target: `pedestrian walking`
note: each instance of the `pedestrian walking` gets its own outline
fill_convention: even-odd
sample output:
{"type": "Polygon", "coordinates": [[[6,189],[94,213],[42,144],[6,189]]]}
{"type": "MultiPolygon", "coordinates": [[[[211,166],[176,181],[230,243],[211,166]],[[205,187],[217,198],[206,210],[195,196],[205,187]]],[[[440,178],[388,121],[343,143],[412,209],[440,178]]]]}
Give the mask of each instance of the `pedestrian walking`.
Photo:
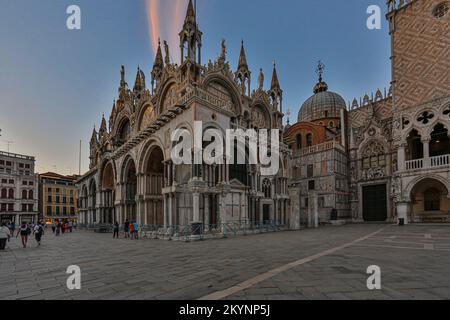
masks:
{"type": "Polygon", "coordinates": [[[130,239],[133,240],[134,238],[134,225],[132,221],[129,225],[129,229],[130,239]]]}
{"type": "Polygon", "coordinates": [[[22,224],[18,230],[16,237],[16,239],[19,235],[20,234],[23,247],[24,248],[26,248],[28,239],[28,237],[31,233],[31,230],[27,223],[22,223],[22,224]]]}
{"type": "Polygon", "coordinates": [[[119,223],[117,221],[114,223],[113,230],[113,239],[116,238],[118,239],[119,237],[119,223]]]}
{"type": "Polygon", "coordinates": [[[138,235],[139,229],[139,224],[136,222],[134,222],[133,225],[134,235],[134,239],[138,240],[139,238],[139,233],[138,235]]]}
{"type": "Polygon", "coordinates": [[[53,222],[51,229],[52,227],[52,233],[55,234],[56,228],[55,222],[54,224],[53,222]]]}
{"type": "Polygon", "coordinates": [[[5,225],[7,224],[3,222],[0,227],[0,251],[6,250],[5,249],[7,240],[8,242],[11,236],[10,229],[5,225]]]}
{"type": "Polygon", "coordinates": [[[16,227],[15,223],[16,222],[12,221],[9,226],[11,234],[12,235],[14,234],[16,227]]]}
{"type": "Polygon", "coordinates": [[[124,237],[127,238],[129,237],[129,226],[130,224],[127,218],[126,221],[124,223],[124,237]]]}
{"type": "Polygon", "coordinates": [[[61,232],[61,224],[62,223],[58,222],[57,221],[56,230],[55,236],[59,236],[61,232]]]}
{"type": "Polygon", "coordinates": [[[34,233],[36,241],[38,244],[39,247],[41,244],[41,240],[44,233],[44,229],[42,225],[42,224],[37,223],[34,229],[34,233]]]}

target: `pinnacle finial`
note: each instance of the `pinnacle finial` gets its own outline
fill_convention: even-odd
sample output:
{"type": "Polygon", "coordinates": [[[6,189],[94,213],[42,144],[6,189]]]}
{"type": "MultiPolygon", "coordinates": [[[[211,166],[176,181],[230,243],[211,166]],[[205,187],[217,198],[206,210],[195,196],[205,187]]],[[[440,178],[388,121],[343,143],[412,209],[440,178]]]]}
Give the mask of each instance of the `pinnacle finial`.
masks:
{"type": "Polygon", "coordinates": [[[240,56],[239,58],[238,69],[248,69],[248,64],[246,59],[246,55],[244,45],[244,40],[242,40],[241,43],[241,47],[240,56]]]}
{"type": "Polygon", "coordinates": [[[276,66],[276,62],[277,61],[273,60],[273,72],[271,85],[271,89],[279,89],[280,87],[280,86],[277,73],[276,66]]]}
{"type": "Polygon", "coordinates": [[[185,22],[185,23],[192,22],[190,23],[195,23],[196,19],[196,15],[192,1],[193,0],[189,0],[189,2],[186,15],[185,22]]]}

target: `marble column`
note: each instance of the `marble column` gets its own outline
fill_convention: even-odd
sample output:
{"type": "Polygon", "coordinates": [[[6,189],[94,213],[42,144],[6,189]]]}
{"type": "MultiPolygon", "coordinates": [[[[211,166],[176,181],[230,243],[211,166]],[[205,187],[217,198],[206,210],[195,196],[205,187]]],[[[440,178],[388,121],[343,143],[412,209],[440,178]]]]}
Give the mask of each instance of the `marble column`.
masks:
{"type": "Polygon", "coordinates": [[[400,172],[405,171],[406,167],[405,165],[406,157],[405,152],[406,146],[405,144],[401,144],[398,148],[397,154],[398,170],[400,172]]]}
{"type": "Polygon", "coordinates": [[[193,194],[193,223],[200,223],[200,214],[199,207],[200,203],[199,198],[199,193],[195,192],[193,194]]]}
{"type": "Polygon", "coordinates": [[[168,224],[169,226],[173,226],[173,196],[174,195],[170,194],[168,196],[168,224]]]}
{"type": "Polygon", "coordinates": [[[164,221],[164,228],[167,228],[168,226],[168,206],[167,195],[163,195],[163,205],[164,221]]]}
{"type": "Polygon", "coordinates": [[[423,168],[428,168],[431,166],[430,159],[430,153],[429,149],[430,143],[430,139],[428,138],[423,140],[422,139],[423,147],[423,155],[424,159],[423,168]]]}
{"type": "Polygon", "coordinates": [[[209,226],[210,222],[209,217],[210,219],[210,211],[209,196],[210,195],[206,194],[204,196],[204,214],[205,218],[204,219],[204,223],[206,228],[209,226]]]}

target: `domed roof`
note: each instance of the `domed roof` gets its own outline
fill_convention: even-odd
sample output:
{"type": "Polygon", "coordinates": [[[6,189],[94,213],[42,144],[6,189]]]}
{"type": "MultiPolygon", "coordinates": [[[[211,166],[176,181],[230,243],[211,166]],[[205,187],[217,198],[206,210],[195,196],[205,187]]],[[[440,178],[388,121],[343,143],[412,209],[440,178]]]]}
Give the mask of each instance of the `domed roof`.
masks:
{"type": "Polygon", "coordinates": [[[319,61],[318,69],[317,71],[319,75],[319,82],[315,86],[313,92],[315,94],[305,101],[300,109],[298,116],[298,122],[308,122],[324,118],[334,118],[340,117],[340,113],[341,109],[346,109],[346,104],[344,99],[339,94],[328,91],[328,84],[322,80],[324,65],[319,61]]]}
{"type": "Polygon", "coordinates": [[[346,109],[346,104],[344,99],[338,94],[333,92],[327,91],[321,91],[316,93],[311,97],[305,101],[300,109],[298,117],[298,122],[307,122],[317,120],[323,118],[327,118],[340,117],[340,109],[346,109]]]}

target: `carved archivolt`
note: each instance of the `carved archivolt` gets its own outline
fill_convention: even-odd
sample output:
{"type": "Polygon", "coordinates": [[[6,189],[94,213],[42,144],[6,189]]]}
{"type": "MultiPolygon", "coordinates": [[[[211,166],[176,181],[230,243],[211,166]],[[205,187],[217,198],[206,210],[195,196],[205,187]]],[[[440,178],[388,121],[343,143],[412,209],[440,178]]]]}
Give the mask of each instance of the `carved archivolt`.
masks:
{"type": "Polygon", "coordinates": [[[361,154],[361,155],[363,158],[367,157],[376,156],[380,155],[385,154],[385,147],[380,143],[382,142],[372,140],[367,143],[361,154]]]}

